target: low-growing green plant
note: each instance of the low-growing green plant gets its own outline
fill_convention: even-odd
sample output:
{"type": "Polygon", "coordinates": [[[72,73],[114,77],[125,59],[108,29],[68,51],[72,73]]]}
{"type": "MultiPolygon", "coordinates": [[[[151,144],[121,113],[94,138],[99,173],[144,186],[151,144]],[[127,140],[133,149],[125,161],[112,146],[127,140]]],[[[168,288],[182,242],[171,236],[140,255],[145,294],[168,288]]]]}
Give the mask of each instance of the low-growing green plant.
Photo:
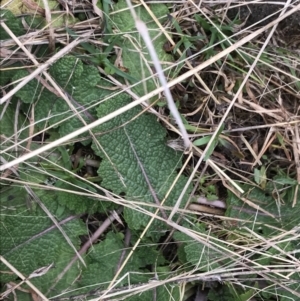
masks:
{"type": "MultiPolygon", "coordinates": [[[[188,177],[194,168],[193,162],[181,173],[183,153],[167,146],[168,132],[156,116],[139,107],[134,107],[68,142],[6,170],[1,177],[0,296],[9,300],[31,301],[38,296],[43,300],[140,300],[158,301],[173,300],[223,300],[244,301],[248,300],[285,301],[298,300],[300,277],[296,266],[299,262],[299,184],[294,171],[289,173],[285,168],[275,167],[264,157],[264,164],[251,170],[247,181],[242,177],[235,181],[240,191],[230,187],[219,167],[215,170],[228,189],[221,199],[228,204],[223,216],[189,211],[188,201],[197,202],[197,195],[190,198],[193,188],[210,199],[218,199],[217,185],[195,187],[188,182],[188,177]],[[80,153],[82,149],[88,149],[96,159],[92,168],[80,153]],[[181,197],[181,204],[171,220],[169,215],[181,197]]],[[[52,64],[47,71],[63,92],[69,104],[49,84],[42,73],[16,92],[1,114],[1,163],[5,163],[63,137],[131,103],[131,96],[118,85],[128,85],[139,98],[160,85],[153,73],[152,59],[124,1],[113,3],[106,0],[99,5],[106,16],[100,39],[81,41],[79,46],[52,64]]],[[[146,23],[158,57],[163,67],[175,63],[174,55],[163,50],[166,39],[145,7],[137,4],[136,10],[138,17],[146,23]]],[[[244,159],[243,146],[235,144],[229,134],[223,134],[224,126],[219,131],[204,157],[207,167],[214,152],[219,147],[232,153],[234,157],[244,159]]],[[[11,90],[30,74],[28,65],[19,61],[5,68],[0,82],[4,89],[11,90]]],[[[216,18],[214,27],[203,17],[197,14],[194,19],[210,36],[209,47],[225,39],[220,33],[230,36],[234,25],[222,25],[216,18]]],[[[199,37],[187,37],[174,17],[171,22],[172,30],[181,36],[173,52],[180,48],[197,50],[194,44],[199,37]]],[[[26,33],[19,18],[7,10],[3,10],[0,17],[18,38],[26,33]]],[[[149,5],[152,13],[162,24],[167,21],[170,7],[161,3],[149,5]]],[[[69,22],[64,34],[74,41],[82,35],[69,22]]],[[[194,134],[202,131],[182,116],[187,131],[194,134]]],[[[210,141],[210,136],[194,139],[193,145],[199,149],[210,141]]],[[[36,28],[47,23],[44,18],[31,15],[30,19],[36,28]]],[[[47,53],[44,47],[32,46],[42,60],[47,53]]],[[[278,145],[287,152],[282,134],[277,133],[278,145]]],[[[11,36],[1,27],[1,39],[8,40],[11,36]]],[[[209,176],[199,174],[201,186],[209,176]]],[[[204,52],[209,59],[218,49],[204,52]]],[[[220,43],[223,49],[229,46],[229,41],[220,43]]],[[[178,67],[170,76],[182,72],[178,67]]],[[[182,64],[187,57],[184,53],[180,59],[182,64]]],[[[63,46],[57,42],[55,52],[63,46]]],[[[18,51],[17,46],[11,46],[11,51],[18,51]]]]}

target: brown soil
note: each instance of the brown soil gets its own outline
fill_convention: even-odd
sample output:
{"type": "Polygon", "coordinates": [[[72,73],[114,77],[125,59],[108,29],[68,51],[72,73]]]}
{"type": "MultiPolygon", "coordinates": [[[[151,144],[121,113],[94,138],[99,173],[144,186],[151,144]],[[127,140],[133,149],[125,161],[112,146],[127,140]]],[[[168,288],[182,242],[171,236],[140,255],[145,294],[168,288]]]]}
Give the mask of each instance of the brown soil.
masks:
{"type": "MultiPolygon", "coordinates": [[[[250,26],[253,24],[258,23],[256,27],[264,26],[278,17],[283,6],[284,5],[278,4],[274,4],[264,3],[268,1],[263,1],[259,4],[255,3],[256,4],[250,3],[252,1],[246,0],[245,2],[249,4],[236,8],[229,8],[227,14],[230,19],[234,19],[238,15],[240,20],[244,22],[246,20],[244,27],[250,26]],[[267,17],[263,22],[262,20],[267,17]],[[275,14],[272,16],[270,15],[275,14]]],[[[279,23],[278,28],[287,43],[291,43],[297,38],[300,43],[300,11],[297,11],[290,16],[279,23]]],[[[273,0],[273,2],[277,2],[282,3],[282,0],[273,0]]],[[[295,5],[299,4],[299,1],[292,1],[295,5]]]]}

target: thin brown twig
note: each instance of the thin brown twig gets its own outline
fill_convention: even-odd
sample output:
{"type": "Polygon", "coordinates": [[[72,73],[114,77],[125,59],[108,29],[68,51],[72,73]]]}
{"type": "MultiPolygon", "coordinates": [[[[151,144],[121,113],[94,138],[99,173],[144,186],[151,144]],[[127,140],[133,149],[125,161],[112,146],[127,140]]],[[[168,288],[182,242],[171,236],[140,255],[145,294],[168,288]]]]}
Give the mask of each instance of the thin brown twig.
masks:
{"type": "MultiPolygon", "coordinates": [[[[93,234],[90,238],[81,248],[78,252],[78,254],[83,255],[93,244],[99,237],[112,223],[115,219],[116,219],[114,211],[112,214],[110,214],[107,218],[101,225],[93,234]]],[[[78,255],[75,255],[72,259],[59,275],[55,278],[54,282],[48,290],[47,295],[62,278],[71,267],[78,259],[78,255]]],[[[122,213],[123,208],[119,208],[116,212],[118,214],[122,213]]]]}
{"type": "Polygon", "coordinates": [[[294,129],[294,134],[292,140],[293,138],[292,144],[293,142],[293,148],[295,163],[297,176],[297,180],[298,184],[295,189],[293,203],[292,202],[292,207],[295,207],[297,203],[297,198],[298,194],[300,194],[299,188],[300,184],[300,138],[299,127],[295,126],[294,129]]]}

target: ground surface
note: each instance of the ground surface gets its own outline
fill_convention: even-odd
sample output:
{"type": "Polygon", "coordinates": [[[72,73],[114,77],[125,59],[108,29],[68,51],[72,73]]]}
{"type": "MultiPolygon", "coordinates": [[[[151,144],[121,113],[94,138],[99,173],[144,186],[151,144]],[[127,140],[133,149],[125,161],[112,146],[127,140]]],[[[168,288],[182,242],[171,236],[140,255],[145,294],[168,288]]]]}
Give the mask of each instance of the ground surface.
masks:
{"type": "MultiPolygon", "coordinates": [[[[263,26],[276,19],[280,13],[282,6],[280,5],[265,3],[264,5],[263,2],[270,2],[268,1],[262,1],[261,0],[262,4],[256,4],[250,3],[246,6],[231,8],[228,11],[228,17],[235,18],[237,14],[241,21],[245,22],[244,29],[256,23],[259,23],[255,26],[263,26]],[[262,21],[264,18],[268,18],[266,20],[262,21]]],[[[294,41],[296,35],[298,35],[298,42],[300,38],[300,10],[290,16],[279,23],[278,28],[287,43],[290,43],[294,41]]],[[[283,1],[277,0],[272,2],[278,2],[283,3],[283,1]]],[[[252,2],[251,0],[247,2],[252,2]]]]}

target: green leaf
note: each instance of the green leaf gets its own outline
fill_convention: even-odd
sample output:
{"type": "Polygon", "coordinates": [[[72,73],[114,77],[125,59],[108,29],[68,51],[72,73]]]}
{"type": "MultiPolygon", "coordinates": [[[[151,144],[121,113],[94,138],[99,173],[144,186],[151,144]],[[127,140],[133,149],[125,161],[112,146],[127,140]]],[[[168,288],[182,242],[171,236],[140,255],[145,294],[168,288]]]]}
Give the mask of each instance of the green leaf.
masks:
{"type": "Polygon", "coordinates": [[[254,289],[250,289],[248,290],[244,293],[239,295],[240,301],[249,301],[247,300],[251,299],[252,296],[256,294],[254,289]]]}
{"type": "Polygon", "coordinates": [[[104,241],[94,246],[92,252],[89,253],[89,263],[88,267],[84,272],[80,280],[80,286],[91,286],[94,284],[102,284],[103,289],[105,287],[105,283],[113,279],[116,271],[115,270],[121,255],[123,247],[122,236],[119,235],[112,232],[109,232],[106,236],[104,241]]]}
{"type": "Polygon", "coordinates": [[[5,68],[2,67],[1,70],[0,82],[0,86],[4,87],[4,86],[12,80],[12,78],[16,72],[16,70],[20,67],[20,63],[19,62],[12,64],[5,68]]]}
{"type": "MultiPolygon", "coordinates": [[[[86,197],[79,194],[80,190],[69,184],[59,181],[58,180],[55,184],[56,187],[76,192],[74,194],[67,192],[59,192],[57,195],[57,202],[64,207],[68,208],[72,212],[75,214],[89,213],[100,212],[104,212],[106,208],[112,209],[113,207],[111,203],[106,202],[102,202],[99,200],[94,200],[96,199],[86,197]]],[[[69,178],[69,182],[71,183],[74,181],[69,178]]],[[[92,187],[89,188],[92,190],[92,187]]]]}
{"type": "MultiPolygon", "coordinates": [[[[41,130],[47,127],[48,127],[51,122],[51,117],[53,114],[53,110],[54,104],[58,101],[62,101],[56,95],[52,93],[48,90],[44,89],[43,91],[36,100],[35,107],[35,115],[36,125],[37,129],[41,130]]],[[[23,97],[19,98],[24,102],[23,97]]],[[[26,94],[23,96],[27,98],[26,94]]]]}
{"type": "Polygon", "coordinates": [[[62,161],[64,168],[68,169],[66,170],[71,170],[72,166],[70,158],[70,155],[66,149],[67,148],[61,147],[63,146],[58,146],[57,148],[60,153],[61,153],[62,161]]]}
{"type": "Polygon", "coordinates": [[[73,83],[77,81],[77,82],[81,80],[82,76],[83,69],[83,65],[82,61],[73,56],[65,56],[60,59],[54,64],[52,66],[50,69],[50,74],[54,77],[61,87],[65,89],[67,87],[72,85],[73,83]]]}
{"type": "MultiPolygon", "coordinates": [[[[15,141],[19,141],[24,139],[28,136],[29,130],[28,123],[24,116],[21,112],[16,112],[11,104],[5,108],[5,112],[3,112],[3,115],[0,121],[0,126],[1,142],[0,149],[1,151],[15,144],[15,141]],[[15,126],[17,128],[15,131],[15,126]]],[[[13,147],[8,151],[2,154],[1,155],[5,161],[10,161],[16,158],[23,152],[23,148],[19,147],[13,147]]],[[[1,105],[0,109],[1,113],[5,105],[1,105]]],[[[26,145],[26,141],[20,146],[25,147],[26,145]]]]}
{"type": "MultiPolygon", "coordinates": [[[[10,106],[7,106],[3,115],[0,121],[0,131],[1,135],[5,135],[8,139],[9,138],[14,141],[13,136],[16,135],[18,139],[22,139],[26,138],[29,132],[29,129],[23,130],[24,127],[28,126],[28,123],[25,118],[24,115],[19,112],[15,111],[12,105],[8,105],[10,106]],[[18,129],[17,127],[17,132],[15,132],[15,120],[17,121],[18,129]],[[17,120],[16,120],[16,116],[17,116],[17,120]]],[[[4,106],[1,106],[1,113],[4,106]]],[[[2,145],[2,140],[1,143],[2,145]]]]}
{"type": "MultiPolygon", "coordinates": [[[[274,227],[281,227],[286,230],[290,230],[296,225],[300,223],[300,204],[297,203],[293,209],[292,205],[293,199],[293,194],[286,193],[283,199],[285,202],[279,205],[277,201],[272,195],[272,190],[267,186],[265,190],[256,187],[254,188],[248,185],[241,185],[241,187],[246,193],[247,199],[258,205],[266,211],[270,212],[274,217],[270,216],[263,212],[257,210],[246,204],[230,192],[228,194],[227,201],[228,207],[225,215],[235,218],[238,216],[243,222],[239,222],[239,228],[243,225],[247,226],[251,225],[251,229],[265,236],[270,235],[275,231],[274,227]]],[[[294,191],[295,186],[286,189],[294,191]]],[[[280,190],[280,186],[278,184],[276,192],[280,190]]],[[[269,186],[273,189],[273,184],[269,186]]],[[[276,181],[274,176],[274,181],[276,181]]]]}
{"type": "MultiPolygon", "coordinates": [[[[89,263],[88,268],[84,271],[80,280],[80,284],[82,287],[86,286],[90,287],[94,285],[104,289],[113,278],[115,274],[124,248],[123,235],[120,233],[109,232],[101,243],[94,246],[88,257],[89,263]]],[[[154,262],[159,253],[155,250],[155,246],[150,247],[147,245],[141,245],[133,254],[118,279],[124,279],[119,281],[117,287],[118,287],[130,284],[147,283],[151,277],[153,277],[154,273],[150,273],[148,267],[154,262]],[[128,273],[130,273],[128,277],[122,278],[128,273]]],[[[125,259],[130,251],[129,247],[125,254],[125,259]]]]}
{"type": "MultiPolygon", "coordinates": [[[[1,255],[20,271],[23,275],[28,276],[37,269],[47,266],[53,263],[54,267],[49,270],[46,274],[40,277],[32,278],[30,281],[42,291],[45,292],[54,284],[56,278],[75,255],[74,251],[53,223],[40,207],[31,200],[26,198],[27,192],[21,187],[18,194],[16,186],[12,189],[8,189],[4,197],[1,197],[1,211],[0,220],[1,224],[0,251],[1,255]]],[[[62,227],[75,247],[78,249],[81,243],[79,235],[87,235],[85,225],[79,219],[73,219],[62,225],[62,227]]],[[[56,193],[51,191],[44,191],[40,190],[35,192],[40,199],[52,214],[59,221],[71,215],[65,208],[63,215],[59,215],[59,207],[56,201],[56,193]]],[[[69,271],[65,275],[64,279],[56,284],[53,290],[50,291],[50,295],[54,295],[73,285],[75,280],[80,274],[80,267],[74,264],[69,271]]],[[[1,273],[1,277],[0,281],[3,283],[10,281],[19,282],[18,276],[11,273],[1,273]]],[[[1,263],[0,265],[1,271],[8,271],[8,268],[1,263]]]]}
{"type": "MultiPolygon", "coordinates": [[[[222,260],[222,262],[216,262],[221,255],[223,251],[220,247],[226,248],[225,244],[218,242],[218,246],[214,245],[211,246],[195,241],[194,242],[187,244],[184,249],[185,249],[187,261],[191,263],[202,271],[209,271],[220,268],[226,260],[222,260]]],[[[210,234],[210,236],[215,237],[214,235],[210,234]]],[[[208,233],[205,234],[209,235],[208,233]]]]}
{"type": "Polygon", "coordinates": [[[219,136],[223,130],[224,128],[224,124],[222,124],[219,129],[215,137],[214,138],[214,139],[210,146],[206,152],[205,156],[204,157],[205,162],[210,156],[213,152],[218,143],[219,136]]]}
{"type": "Polygon", "coordinates": [[[211,138],[211,136],[206,136],[199,139],[197,139],[192,143],[196,146],[199,146],[206,145],[209,141],[211,138]]]}
{"type": "Polygon", "coordinates": [[[267,181],[266,170],[265,166],[262,166],[261,169],[255,168],[254,171],[254,176],[255,182],[261,186],[261,188],[265,188],[266,182],[267,181]]]}
{"type": "MultiPolygon", "coordinates": [[[[146,46],[144,43],[142,38],[135,28],[135,23],[125,1],[118,1],[113,7],[114,11],[119,13],[113,13],[110,20],[108,22],[111,27],[116,28],[116,32],[120,35],[117,41],[117,46],[122,48],[122,54],[123,64],[131,78],[139,79],[149,77],[153,72],[151,68],[154,66],[150,63],[152,59],[146,46]]],[[[164,62],[172,62],[174,61],[173,57],[165,52],[163,48],[164,43],[167,41],[162,32],[147,11],[142,5],[135,8],[138,18],[145,22],[148,27],[157,55],[164,68],[164,62]]],[[[162,25],[166,19],[169,11],[167,6],[163,4],[151,4],[151,11],[162,25]]],[[[134,92],[141,96],[153,90],[157,87],[158,83],[157,79],[150,79],[144,84],[140,84],[132,88],[134,92]]]]}
{"type": "Polygon", "coordinates": [[[238,301],[236,298],[236,297],[232,292],[228,285],[222,285],[222,286],[216,289],[210,289],[208,295],[208,300],[217,301],[224,299],[222,300],[227,300],[238,301]]]}
{"type": "Polygon", "coordinates": [[[224,259],[220,262],[217,261],[228,247],[223,243],[219,240],[216,244],[216,236],[206,230],[203,224],[194,225],[192,230],[204,234],[207,238],[204,240],[208,243],[205,244],[194,240],[185,234],[179,232],[175,232],[173,237],[176,241],[182,245],[184,249],[185,255],[182,254],[182,248],[180,251],[180,260],[184,262],[188,262],[192,263],[193,267],[198,269],[202,271],[210,271],[219,268],[228,262],[229,260],[224,259]],[[215,243],[210,245],[210,236],[215,243]]]}
{"type": "Polygon", "coordinates": [[[120,76],[124,79],[125,79],[129,80],[132,84],[136,83],[138,80],[125,72],[122,71],[115,66],[107,59],[104,60],[105,66],[105,70],[107,74],[113,74],[115,73],[120,76]]]}
{"type": "MultiPolygon", "coordinates": [[[[103,179],[102,186],[118,194],[125,194],[127,199],[132,200],[155,204],[155,203],[145,176],[142,171],[142,166],[149,181],[159,200],[162,201],[176,177],[176,171],[181,167],[181,154],[166,146],[165,139],[166,131],[156,120],[154,116],[146,113],[139,116],[142,110],[136,107],[99,126],[94,130],[104,133],[98,140],[104,151],[100,151],[94,143],[92,146],[96,154],[103,158],[98,171],[99,176],[103,179]]],[[[130,102],[130,98],[123,94],[102,103],[98,109],[98,117],[100,118],[126,105],[130,102]]],[[[131,229],[140,229],[147,225],[150,219],[147,215],[125,207],[124,214],[125,218],[128,224],[131,229]]],[[[174,206],[186,182],[184,176],[180,178],[167,199],[165,205],[170,206],[174,206]]],[[[166,226],[158,221],[154,221],[156,226],[154,231],[159,231],[159,226],[162,231],[166,231],[166,226]]],[[[155,208],[145,207],[149,211],[154,212],[155,208]]],[[[183,207],[186,201],[186,196],[181,205],[183,207]]],[[[162,235],[164,232],[158,232],[157,235],[162,235]]]]}
{"type": "Polygon", "coordinates": [[[282,187],[285,185],[293,185],[293,186],[298,184],[297,180],[289,177],[286,175],[277,175],[274,179],[275,183],[276,181],[276,185],[279,184],[277,185],[282,185],[282,187]]]}
{"type": "MultiPolygon", "coordinates": [[[[32,103],[39,99],[43,89],[43,87],[40,83],[36,78],[33,78],[32,80],[28,82],[25,86],[18,90],[15,95],[21,99],[24,103],[32,103]]],[[[29,76],[29,72],[25,70],[22,69],[17,71],[12,79],[14,81],[18,81],[18,82],[15,83],[15,87],[19,82],[20,79],[21,80],[29,76]]]]}
{"type": "MultiPolygon", "coordinates": [[[[99,89],[95,86],[100,83],[101,79],[97,68],[88,65],[84,65],[80,59],[70,55],[62,58],[52,65],[50,69],[50,73],[63,89],[72,104],[79,112],[86,109],[81,115],[87,124],[95,120],[96,110],[93,108],[87,110],[88,107],[97,101],[112,92],[105,89],[99,89]]],[[[37,101],[35,109],[35,119],[39,120],[38,127],[40,129],[50,125],[57,127],[56,123],[60,122],[67,118],[67,120],[59,125],[59,133],[61,137],[82,127],[83,123],[70,108],[64,99],[58,97],[39,84],[34,78],[33,80],[18,91],[18,95],[23,102],[29,103],[37,101]]],[[[87,144],[91,142],[86,133],[79,136],[88,139],[81,144],[87,144]]],[[[25,76],[26,71],[19,71],[15,77],[17,78],[25,76]]],[[[108,86],[105,82],[101,86],[108,86]]]]}
{"type": "MultiPolygon", "coordinates": [[[[23,21],[19,18],[16,18],[12,12],[8,10],[1,9],[1,11],[0,15],[1,21],[4,21],[6,25],[16,36],[20,36],[26,33],[25,32],[22,22],[23,21]]],[[[6,32],[1,25],[0,28],[0,34],[1,40],[3,40],[11,38],[9,34],[6,33],[6,32]]]]}

